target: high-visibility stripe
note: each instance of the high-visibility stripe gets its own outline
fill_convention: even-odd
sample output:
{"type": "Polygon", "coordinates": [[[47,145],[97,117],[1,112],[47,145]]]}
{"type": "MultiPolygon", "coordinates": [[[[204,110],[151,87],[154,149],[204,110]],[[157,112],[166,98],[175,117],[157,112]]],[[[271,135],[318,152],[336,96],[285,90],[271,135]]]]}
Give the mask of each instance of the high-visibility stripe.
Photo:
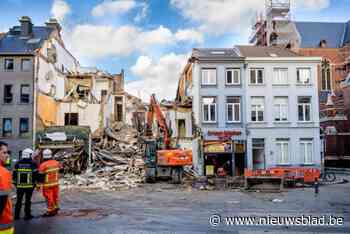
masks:
{"type": "Polygon", "coordinates": [[[59,168],[53,168],[45,170],[44,174],[45,173],[54,172],[59,171],[59,168]]]}
{"type": "Polygon", "coordinates": [[[9,228],[11,229],[1,230],[0,229],[0,234],[14,234],[14,228],[9,228]]]}
{"type": "Polygon", "coordinates": [[[13,227],[13,223],[8,223],[10,224],[0,224],[0,230],[2,230],[9,229],[13,227]]]}
{"type": "Polygon", "coordinates": [[[4,191],[0,191],[0,196],[5,196],[10,194],[11,192],[11,190],[2,190],[4,191]]]}
{"type": "Polygon", "coordinates": [[[20,168],[16,169],[16,171],[25,172],[30,172],[34,171],[31,169],[23,168],[20,168]]]}
{"type": "Polygon", "coordinates": [[[48,183],[42,185],[45,187],[49,187],[59,185],[59,183],[57,182],[53,182],[55,183],[48,183]]]}
{"type": "Polygon", "coordinates": [[[15,187],[20,188],[32,188],[35,186],[33,185],[18,185],[15,187]]]}

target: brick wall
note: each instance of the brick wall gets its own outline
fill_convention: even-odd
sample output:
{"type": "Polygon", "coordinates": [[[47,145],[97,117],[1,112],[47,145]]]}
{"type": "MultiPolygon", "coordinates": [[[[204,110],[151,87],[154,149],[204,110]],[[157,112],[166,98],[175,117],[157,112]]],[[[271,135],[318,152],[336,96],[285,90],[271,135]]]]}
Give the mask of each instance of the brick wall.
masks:
{"type": "MultiPolygon", "coordinates": [[[[335,48],[300,48],[298,51],[299,54],[306,56],[312,56],[321,57],[330,61],[331,66],[331,70],[332,88],[336,90],[340,88],[340,83],[338,82],[344,79],[344,75],[335,69],[345,62],[345,57],[343,56],[344,52],[342,54],[341,49],[335,48]]],[[[318,86],[320,92],[321,89],[321,68],[319,66],[318,86]]],[[[349,49],[349,54],[350,52],[350,47],[349,49]]]]}

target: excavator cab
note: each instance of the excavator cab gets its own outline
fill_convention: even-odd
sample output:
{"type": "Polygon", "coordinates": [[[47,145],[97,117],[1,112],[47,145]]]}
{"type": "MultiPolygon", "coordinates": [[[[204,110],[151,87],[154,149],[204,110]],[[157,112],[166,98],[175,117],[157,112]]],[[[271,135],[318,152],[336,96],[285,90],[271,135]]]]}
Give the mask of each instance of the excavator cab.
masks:
{"type": "Polygon", "coordinates": [[[144,143],[145,145],[145,158],[146,182],[155,182],[157,178],[171,178],[174,183],[182,183],[183,167],[187,165],[192,165],[192,150],[174,149],[171,146],[171,129],[168,125],[154,94],[151,96],[149,108],[147,115],[147,119],[144,143]],[[158,133],[156,137],[153,136],[152,128],[154,117],[156,120],[158,133]]]}
{"type": "Polygon", "coordinates": [[[157,141],[153,139],[144,140],[145,146],[145,154],[144,154],[146,182],[151,183],[155,183],[157,178],[166,179],[171,179],[173,183],[177,184],[182,182],[183,174],[183,166],[192,165],[192,151],[190,150],[175,149],[159,150],[159,146],[157,141]]]}

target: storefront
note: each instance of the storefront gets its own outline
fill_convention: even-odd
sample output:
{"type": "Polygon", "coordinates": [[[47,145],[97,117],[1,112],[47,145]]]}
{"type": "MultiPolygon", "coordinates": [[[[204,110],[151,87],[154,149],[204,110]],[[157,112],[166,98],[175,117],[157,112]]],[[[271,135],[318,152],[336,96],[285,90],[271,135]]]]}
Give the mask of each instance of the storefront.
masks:
{"type": "Polygon", "coordinates": [[[244,141],[238,140],[234,140],[231,138],[235,135],[240,135],[236,132],[230,132],[226,131],[224,132],[208,132],[209,139],[205,139],[203,142],[204,169],[204,174],[207,176],[236,176],[243,175],[246,163],[245,154],[245,145],[244,141]]]}

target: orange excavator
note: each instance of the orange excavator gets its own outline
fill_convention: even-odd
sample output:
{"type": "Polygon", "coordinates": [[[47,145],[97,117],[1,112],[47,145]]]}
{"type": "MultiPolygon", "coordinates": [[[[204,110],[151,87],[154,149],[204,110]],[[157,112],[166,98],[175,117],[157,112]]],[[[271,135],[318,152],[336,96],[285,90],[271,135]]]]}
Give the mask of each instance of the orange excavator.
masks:
{"type": "Polygon", "coordinates": [[[175,148],[171,148],[171,129],[168,127],[167,122],[156,99],[155,94],[152,94],[150,100],[149,109],[147,115],[147,120],[144,141],[146,147],[144,157],[146,169],[146,182],[155,182],[159,178],[171,178],[173,183],[181,183],[183,175],[183,167],[187,165],[192,165],[192,150],[186,150],[175,148]],[[154,135],[152,129],[155,117],[157,125],[156,137],[154,135]]]}

